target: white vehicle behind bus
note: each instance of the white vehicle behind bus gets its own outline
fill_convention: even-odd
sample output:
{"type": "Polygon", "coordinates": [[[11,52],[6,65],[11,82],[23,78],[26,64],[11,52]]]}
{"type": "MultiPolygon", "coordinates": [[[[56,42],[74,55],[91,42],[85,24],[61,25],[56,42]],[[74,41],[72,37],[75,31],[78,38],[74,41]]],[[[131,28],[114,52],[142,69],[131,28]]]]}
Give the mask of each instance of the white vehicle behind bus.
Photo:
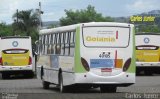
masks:
{"type": "Polygon", "coordinates": [[[95,88],[100,87],[101,92],[116,92],[116,88],[120,86],[127,86],[131,85],[135,83],[135,58],[134,54],[135,49],[134,44],[134,25],[125,23],[101,22],[92,22],[90,23],[83,23],[79,24],[60,27],[56,28],[48,29],[41,30],[39,34],[39,39],[36,43],[38,51],[37,62],[37,74],[38,78],[42,80],[43,87],[47,89],[50,84],[55,84],[59,86],[61,92],[64,92],[67,86],[71,86],[85,88],[95,88]]]}
{"type": "Polygon", "coordinates": [[[31,37],[25,36],[9,36],[5,37],[0,37],[0,67],[0,71],[2,74],[2,78],[7,78],[11,75],[20,74],[25,74],[23,75],[32,77],[33,75],[32,58],[32,50],[31,37]]]}

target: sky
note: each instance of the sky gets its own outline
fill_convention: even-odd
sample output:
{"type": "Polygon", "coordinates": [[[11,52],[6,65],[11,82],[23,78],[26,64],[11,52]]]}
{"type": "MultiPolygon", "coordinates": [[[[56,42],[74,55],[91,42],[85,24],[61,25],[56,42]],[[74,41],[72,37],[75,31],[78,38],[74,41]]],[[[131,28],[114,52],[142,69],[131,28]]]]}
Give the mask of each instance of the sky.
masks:
{"type": "Polygon", "coordinates": [[[87,6],[90,5],[94,6],[96,11],[99,13],[102,13],[103,16],[119,17],[126,16],[130,16],[136,14],[142,13],[143,12],[147,12],[153,10],[160,10],[160,0],[0,0],[0,23],[3,22],[8,23],[6,24],[11,24],[13,21],[12,17],[13,15],[16,11],[17,8],[20,12],[20,10],[37,9],[39,8],[39,3],[40,1],[42,6],[41,8],[44,13],[42,15],[42,21],[58,21],[61,17],[65,17],[65,13],[64,11],[65,9],[69,10],[70,9],[74,10],[81,9],[86,9],[87,6]]]}

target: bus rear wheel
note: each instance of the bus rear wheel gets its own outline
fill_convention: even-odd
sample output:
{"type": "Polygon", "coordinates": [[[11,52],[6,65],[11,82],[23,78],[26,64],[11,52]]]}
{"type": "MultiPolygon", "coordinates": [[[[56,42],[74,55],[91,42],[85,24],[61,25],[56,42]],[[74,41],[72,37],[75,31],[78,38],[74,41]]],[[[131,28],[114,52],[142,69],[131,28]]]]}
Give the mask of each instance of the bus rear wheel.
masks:
{"type": "Polygon", "coordinates": [[[49,89],[49,87],[50,83],[46,81],[43,80],[42,83],[44,89],[49,89]]]}
{"type": "Polygon", "coordinates": [[[100,86],[100,89],[101,93],[115,93],[117,89],[117,87],[113,87],[105,86],[100,86]]]}
{"type": "Polygon", "coordinates": [[[10,76],[10,74],[6,73],[2,73],[2,79],[8,79],[10,76]]]}
{"type": "Polygon", "coordinates": [[[33,78],[34,76],[34,72],[32,71],[26,71],[23,73],[24,77],[29,78],[33,78]]]}
{"type": "Polygon", "coordinates": [[[152,71],[148,70],[146,70],[144,71],[145,75],[150,76],[152,76],[152,71]]]}

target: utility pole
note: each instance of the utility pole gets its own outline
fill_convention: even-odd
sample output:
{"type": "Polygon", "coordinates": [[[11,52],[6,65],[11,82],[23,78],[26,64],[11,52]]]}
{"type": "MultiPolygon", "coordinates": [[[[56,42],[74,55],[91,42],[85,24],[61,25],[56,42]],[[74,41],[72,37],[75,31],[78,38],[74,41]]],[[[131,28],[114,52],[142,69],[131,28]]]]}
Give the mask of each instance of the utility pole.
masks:
{"type": "Polygon", "coordinates": [[[18,8],[16,14],[17,14],[17,18],[16,22],[18,23],[18,8]]]}
{"type": "Polygon", "coordinates": [[[42,25],[42,21],[41,14],[43,14],[43,11],[41,11],[41,2],[39,2],[39,7],[38,11],[39,17],[40,22],[39,29],[41,29],[43,24],[42,25]]]}
{"type": "MultiPolygon", "coordinates": [[[[40,22],[38,27],[38,31],[41,29],[43,24],[42,25],[42,21],[41,14],[43,14],[43,11],[41,11],[41,2],[39,2],[39,7],[40,8],[36,9],[36,13],[37,13],[39,18],[39,22],[40,22]]],[[[34,58],[35,62],[35,74],[37,71],[37,61],[36,63],[37,59],[37,53],[36,55],[35,50],[37,50],[37,47],[40,46],[35,43],[36,44],[32,46],[34,46],[34,53],[35,55],[34,56],[35,60],[34,58]]]]}
{"type": "Polygon", "coordinates": [[[16,29],[15,27],[13,31],[14,32],[14,36],[18,35],[17,34],[16,32],[18,25],[18,8],[16,11],[16,18],[14,20],[14,24],[16,25],[16,29]]]}

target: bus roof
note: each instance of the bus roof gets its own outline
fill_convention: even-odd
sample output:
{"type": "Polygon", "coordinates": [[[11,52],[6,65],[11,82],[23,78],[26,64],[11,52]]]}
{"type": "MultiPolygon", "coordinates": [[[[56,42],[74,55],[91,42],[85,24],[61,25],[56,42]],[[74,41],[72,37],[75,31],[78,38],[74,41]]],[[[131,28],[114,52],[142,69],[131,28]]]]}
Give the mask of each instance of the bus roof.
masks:
{"type": "Polygon", "coordinates": [[[17,38],[15,39],[20,38],[23,39],[21,38],[27,39],[25,38],[30,38],[30,36],[3,36],[5,37],[1,37],[1,39],[14,39],[17,38]]]}
{"type": "Polygon", "coordinates": [[[129,27],[130,25],[134,26],[133,25],[128,23],[124,23],[110,22],[91,22],[87,23],[82,23],[71,25],[65,26],[54,28],[48,29],[44,29],[40,30],[39,34],[41,35],[45,34],[56,33],[61,32],[72,31],[76,30],[77,27],[82,25],[86,27],[89,26],[87,27],[92,26],[115,26],[119,27],[120,26],[125,27],[129,27]]]}
{"type": "Polygon", "coordinates": [[[140,33],[136,33],[136,35],[160,35],[160,33],[156,33],[148,32],[138,32],[140,33]]]}

